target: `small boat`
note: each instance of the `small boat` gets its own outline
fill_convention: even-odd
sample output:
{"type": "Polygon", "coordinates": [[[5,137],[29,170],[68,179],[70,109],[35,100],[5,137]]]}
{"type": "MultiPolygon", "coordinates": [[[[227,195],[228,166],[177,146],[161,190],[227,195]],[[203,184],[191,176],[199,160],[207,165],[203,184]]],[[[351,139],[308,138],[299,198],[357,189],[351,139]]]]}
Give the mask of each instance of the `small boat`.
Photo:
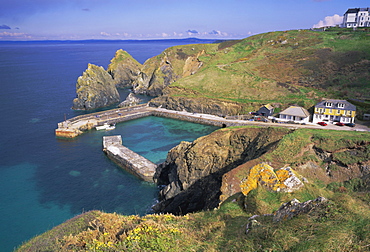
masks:
{"type": "Polygon", "coordinates": [[[111,125],[109,125],[105,130],[109,131],[107,130],[111,130],[115,129],[115,124],[111,125]]]}
{"type": "Polygon", "coordinates": [[[110,127],[110,125],[106,123],[104,123],[104,124],[100,126],[96,126],[96,128],[95,126],[96,130],[105,130],[110,127]]]}

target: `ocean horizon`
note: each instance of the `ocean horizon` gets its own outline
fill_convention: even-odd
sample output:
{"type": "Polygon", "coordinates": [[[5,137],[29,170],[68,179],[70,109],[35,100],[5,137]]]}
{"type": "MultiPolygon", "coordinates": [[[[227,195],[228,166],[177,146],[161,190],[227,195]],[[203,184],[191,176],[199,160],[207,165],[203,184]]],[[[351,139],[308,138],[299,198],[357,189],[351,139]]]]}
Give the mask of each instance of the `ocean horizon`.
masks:
{"type": "MultiPolygon", "coordinates": [[[[142,64],[149,58],[157,55],[170,46],[194,43],[193,39],[175,40],[105,41],[97,40],[86,42],[76,41],[72,42],[60,41],[0,41],[0,76],[2,92],[0,94],[0,114],[2,118],[0,141],[0,233],[0,247],[3,252],[12,251],[22,243],[81,213],[92,210],[99,210],[129,215],[134,214],[142,215],[150,212],[152,205],[156,202],[158,189],[153,183],[144,182],[120,168],[105,156],[102,150],[102,137],[106,135],[122,135],[124,145],[155,163],[164,162],[168,151],[182,141],[192,141],[217,129],[217,127],[157,117],[148,117],[117,124],[115,130],[107,132],[90,131],[74,139],[57,139],[53,131],[57,128],[57,123],[63,121],[65,115],[69,118],[89,112],[71,110],[72,100],[76,97],[75,88],[77,79],[87,67],[89,62],[106,68],[118,49],[126,50],[142,64]]],[[[120,90],[122,101],[131,90],[120,90]]],[[[208,44],[213,40],[200,40],[208,44]]],[[[202,43],[197,38],[196,43],[202,43]]]]}

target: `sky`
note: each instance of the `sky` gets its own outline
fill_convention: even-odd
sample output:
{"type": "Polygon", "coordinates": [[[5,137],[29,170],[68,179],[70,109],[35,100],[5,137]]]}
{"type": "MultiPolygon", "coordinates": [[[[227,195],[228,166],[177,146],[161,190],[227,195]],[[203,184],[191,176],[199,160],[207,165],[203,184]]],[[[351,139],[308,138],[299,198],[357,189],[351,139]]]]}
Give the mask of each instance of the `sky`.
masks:
{"type": "Polygon", "coordinates": [[[0,0],[0,40],[72,40],[95,39],[170,39],[194,37],[198,38],[227,39],[238,39],[265,32],[298,29],[305,29],[341,23],[343,15],[348,8],[370,7],[370,0],[210,0],[0,0]]]}

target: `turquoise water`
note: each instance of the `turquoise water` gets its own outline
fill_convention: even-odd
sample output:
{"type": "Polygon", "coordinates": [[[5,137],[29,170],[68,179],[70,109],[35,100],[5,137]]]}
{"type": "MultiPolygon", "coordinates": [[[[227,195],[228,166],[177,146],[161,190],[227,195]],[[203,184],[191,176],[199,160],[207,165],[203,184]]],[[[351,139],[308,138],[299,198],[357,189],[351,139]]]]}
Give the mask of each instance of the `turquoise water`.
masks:
{"type": "Polygon", "coordinates": [[[215,127],[156,117],[147,117],[119,124],[114,131],[101,132],[93,130],[71,140],[55,139],[54,131],[58,122],[62,121],[65,113],[68,118],[83,113],[71,110],[72,100],[75,96],[75,84],[78,76],[82,74],[89,62],[106,67],[117,49],[123,48],[128,51],[142,62],[149,57],[153,56],[177,42],[140,42],[92,43],[87,44],[79,43],[0,43],[0,82],[1,86],[0,99],[0,217],[0,251],[11,251],[25,241],[51,228],[80,213],[94,209],[125,214],[144,214],[150,211],[150,207],[156,201],[157,189],[155,185],[140,180],[118,167],[106,157],[102,150],[102,136],[122,134],[124,145],[156,163],[164,161],[167,152],[182,141],[190,141],[214,131],[215,127]]]}

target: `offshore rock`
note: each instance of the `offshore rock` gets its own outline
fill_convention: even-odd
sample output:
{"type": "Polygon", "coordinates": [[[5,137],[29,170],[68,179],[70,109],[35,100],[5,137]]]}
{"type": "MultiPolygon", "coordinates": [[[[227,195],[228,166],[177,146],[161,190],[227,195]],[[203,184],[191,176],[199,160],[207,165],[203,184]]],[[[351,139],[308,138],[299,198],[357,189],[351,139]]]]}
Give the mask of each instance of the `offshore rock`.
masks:
{"type": "Polygon", "coordinates": [[[77,81],[76,88],[77,97],[73,101],[73,109],[84,110],[90,110],[94,109],[108,106],[119,102],[120,98],[112,77],[103,68],[92,64],[88,64],[88,68],[85,71],[82,76],[79,77],[77,81]]]}
{"type": "Polygon", "coordinates": [[[160,192],[160,202],[152,208],[157,212],[168,212],[176,214],[184,214],[195,211],[212,209],[218,206],[220,202],[221,189],[222,178],[223,174],[243,163],[249,160],[259,157],[273,149],[276,144],[287,131],[286,130],[271,128],[257,128],[245,127],[247,128],[226,129],[218,130],[207,136],[199,138],[193,142],[182,142],[177,146],[170,150],[165,162],[158,166],[154,178],[157,183],[165,186],[160,192]]]}
{"type": "Polygon", "coordinates": [[[130,93],[125,100],[126,101],[121,102],[118,106],[119,107],[124,107],[133,106],[138,104],[143,101],[141,99],[136,97],[133,93],[130,93]]]}
{"type": "Polygon", "coordinates": [[[114,81],[114,84],[119,88],[131,87],[133,83],[138,77],[141,71],[142,65],[138,62],[128,53],[121,49],[116,52],[114,57],[109,65],[107,70],[111,75],[114,81]]]}
{"type": "Polygon", "coordinates": [[[89,64],[88,68],[83,75],[78,79],[77,88],[77,97],[74,101],[73,108],[86,110],[101,107],[108,106],[119,101],[118,92],[114,91],[113,85],[119,88],[131,87],[135,94],[145,94],[151,96],[157,96],[162,95],[163,89],[179,79],[196,73],[202,67],[203,62],[198,58],[205,53],[203,45],[198,45],[194,48],[190,49],[188,45],[183,46],[171,47],[160,54],[147,60],[143,65],[138,62],[128,53],[121,49],[117,51],[106,72],[104,69],[97,70],[95,65],[89,64]],[[110,91],[106,90],[109,86],[110,91]],[[101,91],[101,97],[98,96],[101,91]],[[112,92],[118,93],[113,95],[112,92]]]}

